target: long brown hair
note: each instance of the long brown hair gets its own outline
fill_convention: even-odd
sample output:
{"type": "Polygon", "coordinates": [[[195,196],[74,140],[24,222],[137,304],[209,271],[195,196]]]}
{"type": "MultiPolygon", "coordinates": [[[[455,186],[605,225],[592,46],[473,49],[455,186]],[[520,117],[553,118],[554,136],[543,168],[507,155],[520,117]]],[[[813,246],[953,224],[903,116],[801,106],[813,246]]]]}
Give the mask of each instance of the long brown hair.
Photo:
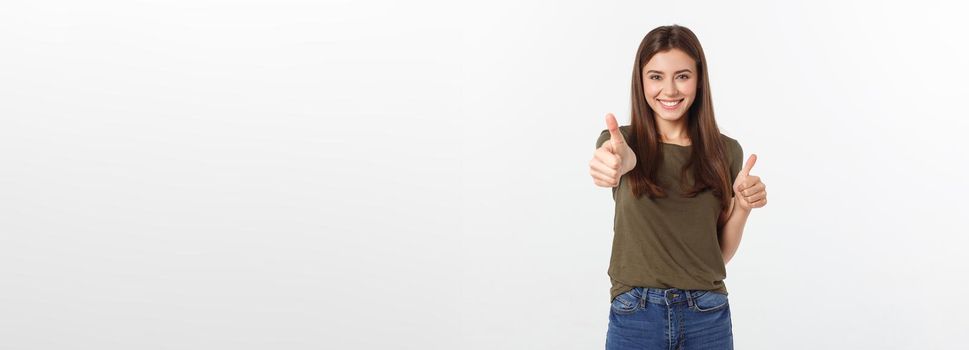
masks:
{"type": "Polygon", "coordinates": [[[700,42],[689,28],[675,25],[656,27],[644,37],[638,49],[632,76],[631,111],[631,134],[628,142],[638,158],[636,167],[628,173],[633,193],[639,199],[644,192],[651,198],[665,198],[668,194],[656,183],[657,168],[662,162],[662,153],[659,149],[660,138],[653,111],[647,103],[642,80],[642,69],[656,53],[678,48],[694,59],[699,79],[695,99],[686,114],[689,137],[692,145],[691,156],[681,170],[680,183],[686,189],[684,172],[693,169],[694,185],[684,192],[684,197],[692,197],[709,188],[721,201],[721,214],[718,220],[718,229],[726,221],[725,211],[730,204],[732,188],[724,143],[714,117],[706,60],[700,42]]]}

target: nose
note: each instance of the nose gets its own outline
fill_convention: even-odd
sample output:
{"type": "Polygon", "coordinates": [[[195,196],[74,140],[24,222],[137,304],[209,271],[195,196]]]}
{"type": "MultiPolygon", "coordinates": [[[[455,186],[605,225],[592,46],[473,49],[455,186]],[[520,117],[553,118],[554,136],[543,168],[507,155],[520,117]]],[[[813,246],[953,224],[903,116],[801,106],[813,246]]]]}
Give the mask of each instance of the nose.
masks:
{"type": "Polygon", "coordinates": [[[677,89],[674,79],[670,79],[667,88],[669,97],[670,96],[676,96],[678,92],[677,89]]]}

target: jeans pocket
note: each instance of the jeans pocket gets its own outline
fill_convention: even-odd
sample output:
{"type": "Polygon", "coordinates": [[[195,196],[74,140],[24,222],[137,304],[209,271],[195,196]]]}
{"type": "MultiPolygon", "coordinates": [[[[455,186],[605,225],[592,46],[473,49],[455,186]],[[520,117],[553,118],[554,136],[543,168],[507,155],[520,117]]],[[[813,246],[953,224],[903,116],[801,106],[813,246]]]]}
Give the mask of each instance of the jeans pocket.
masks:
{"type": "Polygon", "coordinates": [[[721,292],[709,291],[700,291],[693,296],[693,308],[695,311],[704,312],[712,311],[720,309],[724,307],[728,304],[728,299],[727,294],[721,292]]]}
{"type": "Polygon", "coordinates": [[[618,295],[614,298],[611,304],[611,308],[614,313],[622,315],[630,314],[634,313],[643,307],[643,301],[641,291],[637,288],[633,288],[633,289],[618,295]]]}

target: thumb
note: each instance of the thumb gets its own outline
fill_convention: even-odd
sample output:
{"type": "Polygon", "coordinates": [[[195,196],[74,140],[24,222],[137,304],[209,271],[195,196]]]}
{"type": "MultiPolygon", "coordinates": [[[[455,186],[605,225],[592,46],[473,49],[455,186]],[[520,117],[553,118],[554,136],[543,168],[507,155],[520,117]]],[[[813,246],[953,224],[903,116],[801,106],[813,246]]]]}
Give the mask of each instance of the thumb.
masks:
{"type": "Polygon", "coordinates": [[[612,142],[613,148],[614,153],[618,154],[625,146],[625,140],[619,129],[617,121],[612,113],[608,113],[606,116],[606,122],[608,129],[610,133],[610,141],[612,142]]]}
{"type": "Polygon", "coordinates": [[[749,176],[749,174],[756,161],[757,158],[756,154],[751,154],[742,170],[741,171],[741,175],[744,176],[749,176]]]}

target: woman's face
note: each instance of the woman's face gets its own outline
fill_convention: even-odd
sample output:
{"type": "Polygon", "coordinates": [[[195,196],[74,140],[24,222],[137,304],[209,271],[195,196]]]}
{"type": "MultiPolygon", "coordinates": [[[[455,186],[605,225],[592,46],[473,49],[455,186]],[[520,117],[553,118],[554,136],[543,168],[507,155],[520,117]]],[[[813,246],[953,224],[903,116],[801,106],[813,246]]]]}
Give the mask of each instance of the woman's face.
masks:
{"type": "Polygon", "coordinates": [[[675,121],[681,118],[689,109],[696,95],[697,77],[695,60],[680,49],[672,49],[668,51],[656,53],[642,69],[642,78],[645,97],[649,105],[655,113],[656,117],[669,121],[675,121]]]}

